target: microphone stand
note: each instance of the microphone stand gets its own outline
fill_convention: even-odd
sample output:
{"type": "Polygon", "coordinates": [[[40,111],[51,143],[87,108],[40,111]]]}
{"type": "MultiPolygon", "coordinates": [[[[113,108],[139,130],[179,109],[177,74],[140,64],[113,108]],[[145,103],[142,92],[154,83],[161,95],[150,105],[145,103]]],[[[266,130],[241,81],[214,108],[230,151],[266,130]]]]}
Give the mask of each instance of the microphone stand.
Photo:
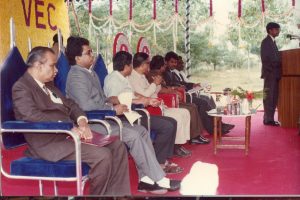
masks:
{"type": "Polygon", "coordinates": [[[300,36],[294,35],[288,35],[287,37],[291,40],[295,39],[299,40],[299,48],[300,46],[300,36]]]}

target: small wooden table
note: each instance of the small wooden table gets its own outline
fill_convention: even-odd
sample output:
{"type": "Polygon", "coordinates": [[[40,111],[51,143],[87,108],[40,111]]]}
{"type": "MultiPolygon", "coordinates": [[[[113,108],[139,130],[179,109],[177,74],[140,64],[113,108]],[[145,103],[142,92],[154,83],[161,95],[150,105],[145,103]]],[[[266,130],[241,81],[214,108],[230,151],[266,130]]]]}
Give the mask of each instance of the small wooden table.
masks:
{"type": "Polygon", "coordinates": [[[256,114],[254,113],[248,114],[232,115],[228,115],[213,113],[208,112],[208,115],[214,117],[214,141],[213,139],[214,147],[214,154],[216,154],[218,148],[223,149],[245,149],[245,154],[247,155],[248,153],[250,141],[251,121],[251,116],[256,114]],[[222,126],[222,118],[242,118],[240,117],[245,117],[245,136],[241,137],[229,137],[231,136],[226,137],[222,137],[221,124],[222,126]],[[223,144],[222,141],[244,141],[244,144],[223,144]]]}

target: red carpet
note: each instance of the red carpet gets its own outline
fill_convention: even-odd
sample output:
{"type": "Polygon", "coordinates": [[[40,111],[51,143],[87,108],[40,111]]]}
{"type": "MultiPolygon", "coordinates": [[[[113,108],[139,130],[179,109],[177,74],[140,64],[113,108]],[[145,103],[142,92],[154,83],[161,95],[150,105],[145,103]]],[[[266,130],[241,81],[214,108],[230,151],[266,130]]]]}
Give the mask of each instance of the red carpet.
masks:
{"type": "MultiPolygon", "coordinates": [[[[262,123],[262,113],[258,112],[252,119],[250,148],[248,156],[244,155],[244,150],[238,150],[224,149],[218,150],[217,156],[213,154],[213,144],[205,145],[185,145],[185,147],[193,152],[192,156],[188,158],[176,158],[172,160],[184,168],[184,173],[169,176],[170,178],[181,179],[188,173],[194,162],[199,161],[216,164],[219,170],[219,185],[217,195],[300,195],[300,137],[298,134],[298,129],[287,129],[278,127],[264,126],[262,123]]],[[[38,196],[38,181],[28,181],[10,180],[2,178],[3,195],[16,196],[20,195],[31,196],[38,196]]],[[[130,160],[130,171],[132,195],[137,196],[144,196],[150,194],[141,193],[136,190],[137,186],[137,176],[135,167],[131,158],[130,160]]],[[[233,119],[226,119],[223,121],[237,125],[228,135],[240,135],[244,133],[244,119],[233,119]]],[[[59,183],[59,195],[75,195],[75,183],[59,183]]],[[[45,182],[44,195],[53,195],[53,186],[51,182],[45,182]]],[[[11,159],[15,157],[19,157],[22,153],[21,149],[9,154],[4,159],[11,159]]],[[[180,192],[169,192],[165,196],[179,196],[180,192]]],[[[88,194],[88,186],[85,193],[88,194]]]]}

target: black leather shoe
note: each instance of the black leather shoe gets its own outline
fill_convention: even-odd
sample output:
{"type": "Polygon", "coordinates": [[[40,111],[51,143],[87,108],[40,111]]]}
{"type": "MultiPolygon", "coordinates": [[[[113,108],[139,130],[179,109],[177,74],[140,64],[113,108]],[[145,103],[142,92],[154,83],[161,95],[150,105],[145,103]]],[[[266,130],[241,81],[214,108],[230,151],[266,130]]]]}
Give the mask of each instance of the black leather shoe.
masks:
{"type": "Polygon", "coordinates": [[[180,146],[181,151],[182,151],[186,154],[191,155],[193,153],[182,146],[180,146]]]}
{"type": "Polygon", "coordinates": [[[180,148],[175,148],[174,151],[174,156],[179,157],[187,157],[191,155],[191,152],[187,152],[183,151],[183,149],[179,147],[180,148]]]}
{"type": "Polygon", "coordinates": [[[228,130],[229,131],[235,127],[236,126],[232,124],[228,124],[224,123],[222,124],[222,128],[224,131],[228,130]]]}
{"type": "MultiPolygon", "coordinates": [[[[138,191],[143,192],[148,192],[154,194],[165,194],[168,190],[169,189],[161,187],[156,183],[152,185],[144,182],[139,182],[138,185],[138,191]]],[[[171,182],[170,180],[170,184],[171,186],[171,182]]]]}
{"type": "Polygon", "coordinates": [[[264,123],[263,121],[264,125],[275,126],[280,126],[280,123],[276,121],[264,121],[264,123]]]}
{"type": "Polygon", "coordinates": [[[209,139],[204,137],[201,135],[199,135],[199,138],[201,138],[201,140],[209,142],[211,141],[209,139]]]}
{"type": "Polygon", "coordinates": [[[222,128],[222,135],[224,135],[230,132],[230,130],[223,130],[222,128]]]}
{"type": "Polygon", "coordinates": [[[170,180],[170,188],[165,188],[169,191],[175,191],[179,189],[180,189],[181,183],[181,181],[179,180],[170,180]]]}
{"type": "Polygon", "coordinates": [[[209,140],[207,141],[203,140],[199,135],[198,137],[194,138],[189,141],[190,144],[209,144],[210,141],[209,140]]]}

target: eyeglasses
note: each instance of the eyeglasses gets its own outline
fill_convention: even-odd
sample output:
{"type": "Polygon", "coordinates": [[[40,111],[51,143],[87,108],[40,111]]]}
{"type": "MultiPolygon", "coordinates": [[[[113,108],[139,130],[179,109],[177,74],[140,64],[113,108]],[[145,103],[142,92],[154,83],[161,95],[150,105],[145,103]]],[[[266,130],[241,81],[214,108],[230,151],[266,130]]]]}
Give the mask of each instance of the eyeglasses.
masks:
{"type": "Polygon", "coordinates": [[[84,55],[88,55],[92,56],[93,55],[93,51],[94,50],[90,49],[84,53],[82,53],[82,57],[84,55]]]}

